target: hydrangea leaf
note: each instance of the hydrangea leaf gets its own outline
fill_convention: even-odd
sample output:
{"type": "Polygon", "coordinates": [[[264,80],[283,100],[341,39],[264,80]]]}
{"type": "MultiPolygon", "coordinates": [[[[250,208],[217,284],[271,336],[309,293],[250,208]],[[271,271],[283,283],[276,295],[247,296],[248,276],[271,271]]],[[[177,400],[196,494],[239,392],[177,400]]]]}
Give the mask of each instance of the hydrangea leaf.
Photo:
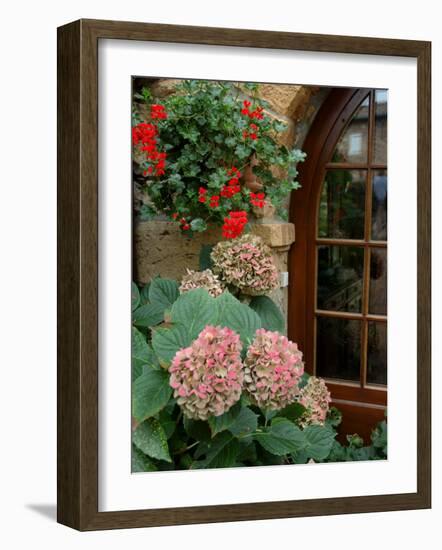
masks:
{"type": "Polygon", "coordinates": [[[323,426],[319,425],[310,425],[304,429],[303,433],[307,443],[306,450],[309,457],[317,461],[324,460],[329,454],[332,448],[336,432],[330,427],[326,425],[323,426]]]}
{"type": "Polygon", "coordinates": [[[210,429],[207,422],[199,420],[195,420],[184,417],[183,420],[183,425],[185,430],[189,437],[193,438],[197,441],[206,441],[211,438],[211,434],[210,429]]]}
{"type": "Polygon", "coordinates": [[[242,407],[238,415],[235,419],[233,423],[228,427],[228,431],[232,433],[235,437],[242,437],[249,434],[253,433],[257,429],[258,421],[258,415],[253,412],[250,408],[246,407],[242,407]]]}
{"type": "Polygon", "coordinates": [[[264,428],[262,432],[254,434],[254,439],[267,451],[272,454],[280,456],[291,453],[295,453],[305,448],[306,444],[304,433],[290,421],[284,418],[274,418],[270,427],[264,428]]]}
{"type": "Polygon", "coordinates": [[[172,462],[169,452],[166,435],[159,421],[153,418],[149,418],[137,427],[133,434],[133,442],[136,447],[149,457],[170,462],[172,462]]]}
{"type": "Polygon", "coordinates": [[[213,245],[203,245],[201,248],[199,258],[199,267],[201,271],[212,268],[213,262],[212,264],[211,254],[213,247],[213,245]]]}
{"type": "Polygon", "coordinates": [[[159,277],[151,280],[149,291],[148,290],[149,300],[151,303],[163,306],[163,310],[170,308],[179,296],[179,292],[178,283],[173,280],[159,277]]]}
{"type": "Polygon", "coordinates": [[[165,407],[172,393],[172,389],[169,384],[169,378],[168,373],[163,370],[156,370],[150,369],[145,371],[133,382],[132,393],[132,407],[133,415],[139,423],[146,419],[153,416],[165,407]]]}
{"type": "Polygon", "coordinates": [[[169,412],[164,408],[159,414],[159,421],[165,433],[167,439],[171,438],[176,428],[176,420],[172,418],[169,412]]]}
{"type": "Polygon", "coordinates": [[[171,311],[171,315],[173,323],[179,323],[186,326],[191,340],[196,339],[205,326],[216,324],[217,316],[217,312],[215,303],[215,299],[211,297],[207,291],[203,289],[195,289],[182,294],[173,305],[171,311]]]}
{"type": "Polygon", "coordinates": [[[148,283],[141,289],[140,294],[140,305],[144,305],[148,303],[149,301],[149,297],[148,297],[150,285],[150,283],[148,283]]]}
{"type": "Polygon", "coordinates": [[[254,296],[249,305],[260,317],[263,329],[284,333],[285,331],[285,321],[280,309],[268,296],[254,296]]]}
{"type": "Polygon", "coordinates": [[[190,345],[192,340],[189,334],[189,332],[186,326],[182,324],[177,324],[170,328],[158,328],[153,331],[152,344],[154,350],[161,362],[167,365],[171,362],[177,351],[190,345]]]}
{"type": "Polygon", "coordinates": [[[302,416],[307,410],[303,405],[298,402],[294,402],[287,406],[283,409],[278,412],[279,417],[287,418],[288,420],[295,421],[302,417],[302,416]]]}
{"type": "Polygon", "coordinates": [[[157,471],[158,469],[157,467],[151,459],[141,451],[134,445],[132,445],[131,465],[131,469],[132,473],[140,472],[144,472],[157,471]]]}
{"type": "Polygon", "coordinates": [[[135,326],[140,327],[150,327],[155,326],[163,322],[164,318],[164,308],[162,304],[152,303],[148,303],[137,308],[132,314],[132,321],[135,326]]]}
{"type": "Polygon", "coordinates": [[[202,443],[200,451],[195,456],[205,455],[204,459],[193,463],[192,468],[194,469],[209,468],[216,468],[231,467],[235,465],[240,449],[239,441],[233,437],[230,433],[224,431],[208,442],[202,443]]]}
{"type": "Polygon", "coordinates": [[[245,304],[243,304],[228,292],[225,292],[216,299],[218,308],[218,317],[217,324],[230,328],[239,334],[243,343],[247,346],[254,339],[255,333],[262,325],[258,314],[245,304]]]}
{"type": "Polygon", "coordinates": [[[132,307],[132,311],[133,311],[137,308],[140,303],[140,294],[137,285],[133,282],[132,281],[131,299],[132,307]]]}
{"type": "Polygon", "coordinates": [[[208,419],[208,423],[211,429],[212,437],[221,432],[229,428],[234,422],[240,413],[241,407],[239,402],[234,405],[227,411],[223,414],[219,416],[213,416],[208,419]]]}
{"type": "Polygon", "coordinates": [[[151,347],[148,345],[144,336],[140,331],[133,327],[132,328],[132,374],[133,380],[141,375],[145,366],[156,369],[158,369],[159,365],[158,361],[151,347]]]}

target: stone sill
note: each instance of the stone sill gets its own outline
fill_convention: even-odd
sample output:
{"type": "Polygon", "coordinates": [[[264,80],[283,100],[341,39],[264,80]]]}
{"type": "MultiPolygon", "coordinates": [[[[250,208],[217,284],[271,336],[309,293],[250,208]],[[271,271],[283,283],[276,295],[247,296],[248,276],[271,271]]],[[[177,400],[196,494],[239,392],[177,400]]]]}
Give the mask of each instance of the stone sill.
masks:
{"type": "MultiPolygon", "coordinates": [[[[222,240],[221,231],[219,228],[210,229],[202,234],[197,233],[191,238],[186,238],[181,232],[178,226],[175,222],[155,220],[151,221],[139,222],[135,224],[135,235],[139,237],[148,234],[162,236],[172,236],[182,240],[188,244],[190,240],[199,243],[206,242],[212,244],[222,240]]],[[[265,222],[251,223],[250,226],[252,233],[261,237],[268,246],[279,249],[288,249],[295,240],[295,226],[291,223],[271,221],[273,222],[265,222]]]]}

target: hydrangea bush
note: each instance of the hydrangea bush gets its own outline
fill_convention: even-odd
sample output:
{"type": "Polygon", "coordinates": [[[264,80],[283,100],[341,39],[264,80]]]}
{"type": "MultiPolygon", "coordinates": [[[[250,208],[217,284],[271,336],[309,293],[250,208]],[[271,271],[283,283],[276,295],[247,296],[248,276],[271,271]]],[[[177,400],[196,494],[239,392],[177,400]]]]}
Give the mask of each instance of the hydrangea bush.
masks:
{"type": "Polygon", "coordinates": [[[300,393],[299,400],[300,404],[304,406],[306,410],[302,417],[300,422],[302,426],[306,426],[310,424],[317,424],[322,425],[325,423],[331,401],[331,396],[323,379],[311,376],[307,383],[302,389],[300,393]]]}
{"type": "Polygon", "coordinates": [[[330,407],[330,397],[324,382],[303,372],[302,354],[295,344],[287,339],[275,325],[275,317],[267,314],[264,306],[255,309],[237,299],[227,290],[215,296],[203,287],[180,292],[180,284],[172,280],[157,278],[141,289],[134,285],[132,292],[133,324],[132,330],[133,430],[132,471],[143,471],[248,466],[353,460],[373,460],[386,458],[386,422],[381,423],[373,433],[371,445],[364,446],[360,436],[350,435],[346,446],[336,442],[336,427],[341,419],[337,410],[330,407]]]}
{"type": "Polygon", "coordinates": [[[222,284],[219,280],[218,276],[213,273],[210,268],[202,271],[196,271],[187,269],[187,274],[182,279],[179,289],[181,294],[182,293],[199,288],[205,288],[212,297],[216,297],[223,293],[224,288],[222,284]]]}
{"type": "Polygon", "coordinates": [[[295,343],[289,341],[287,337],[277,332],[266,331],[265,329],[258,329],[255,334],[255,338],[248,348],[244,366],[245,388],[253,403],[265,410],[279,410],[294,402],[300,392],[299,383],[304,371],[304,366],[302,360],[302,354],[295,343]]]}
{"type": "Polygon", "coordinates": [[[260,237],[252,234],[246,234],[231,241],[222,241],[215,245],[211,253],[212,269],[222,280],[238,289],[242,293],[248,295],[263,295],[279,287],[279,274],[274,262],[271,250],[260,237]]]}
{"type": "Polygon", "coordinates": [[[206,420],[212,416],[217,417],[227,411],[240,399],[244,374],[240,353],[242,348],[239,335],[227,327],[220,327],[206,326],[190,346],[177,351],[169,368],[170,378],[170,385],[174,390],[174,396],[186,417],[195,419],[206,420]]]}

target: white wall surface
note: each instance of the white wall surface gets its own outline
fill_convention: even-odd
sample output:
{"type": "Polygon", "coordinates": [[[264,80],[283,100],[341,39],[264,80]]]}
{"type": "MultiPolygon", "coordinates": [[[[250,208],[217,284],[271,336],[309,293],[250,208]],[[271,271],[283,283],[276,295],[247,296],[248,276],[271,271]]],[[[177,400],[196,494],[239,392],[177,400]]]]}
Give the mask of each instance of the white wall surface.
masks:
{"type": "Polygon", "coordinates": [[[196,526],[189,526],[92,533],[78,533],[55,523],[56,379],[56,27],[80,17],[213,26],[429,40],[433,40],[433,213],[433,282],[433,363],[434,367],[433,386],[433,464],[442,464],[441,426],[442,402],[439,395],[442,379],[441,368],[441,245],[442,223],[440,214],[442,170],[440,155],[442,148],[441,106],[442,88],[442,38],[440,32],[439,2],[430,0],[393,2],[371,0],[370,4],[345,0],[316,0],[311,2],[231,0],[216,2],[188,0],[164,0],[160,2],[121,0],[61,2],[27,1],[2,4],[0,111],[1,160],[0,165],[0,241],[1,245],[0,296],[0,391],[1,425],[0,482],[0,543],[3,548],[93,549],[100,545],[109,550],[134,547],[195,549],[248,548],[255,550],[274,547],[340,549],[437,548],[440,543],[440,522],[442,514],[441,469],[436,467],[433,474],[434,486],[433,510],[196,526]]]}

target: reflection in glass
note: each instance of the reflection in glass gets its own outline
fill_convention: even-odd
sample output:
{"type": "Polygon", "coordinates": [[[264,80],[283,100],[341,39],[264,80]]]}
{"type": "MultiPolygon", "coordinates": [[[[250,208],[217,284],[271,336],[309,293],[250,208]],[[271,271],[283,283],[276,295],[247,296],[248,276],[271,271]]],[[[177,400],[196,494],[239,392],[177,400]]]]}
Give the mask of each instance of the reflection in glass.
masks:
{"type": "Polygon", "coordinates": [[[372,219],[371,240],[387,240],[387,170],[374,170],[372,180],[372,219]]]}
{"type": "Polygon", "coordinates": [[[387,385],[387,323],[378,323],[370,322],[368,325],[368,343],[367,366],[367,383],[387,385]]]}
{"type": "Polygon", "coordinates": [[[318,246],[318,274],[317,305],[318,309],[336,311],[361,312],[362,294],[362,281],[363,273],[364,251],[362,247],[344,246],[318,246]]]}
{"type": "Polygon", "coordinates": [[[363,163],[367,161],[368,126],[369,104],[369,95],[368,97],[363,101],[339,140],[332,158],[332,162],[355,162],[363,163]]]}
{"type": "Polygon", "coordinates": [[[375,121],[374,144],[374,150],[373,159],[375,164],[387,164],[387,108],[388,90],[375,90],[375,104],[374,109],[375,121]]]}
{"type": "Polygon", "coordinates": [[[372,248],[370,254],[370,277],[369,300],[369,313],[373,314],[386,315],[387,313],[387,249],[383,248],[372,248]]]}
{"type": "Polygon", "coordinates": [[[316,355],[316,372],[318,376],[346,380],[359,380],[360,374],[361,321],[334,318],[318,317],[317,322],[316,355]]]}
{"type": "Polygon", "coordinates": [[[318,232],[318,237],[364,239],[364,214],[366,170],[329,170],[326,174],[320,198],[318,232]]]}

